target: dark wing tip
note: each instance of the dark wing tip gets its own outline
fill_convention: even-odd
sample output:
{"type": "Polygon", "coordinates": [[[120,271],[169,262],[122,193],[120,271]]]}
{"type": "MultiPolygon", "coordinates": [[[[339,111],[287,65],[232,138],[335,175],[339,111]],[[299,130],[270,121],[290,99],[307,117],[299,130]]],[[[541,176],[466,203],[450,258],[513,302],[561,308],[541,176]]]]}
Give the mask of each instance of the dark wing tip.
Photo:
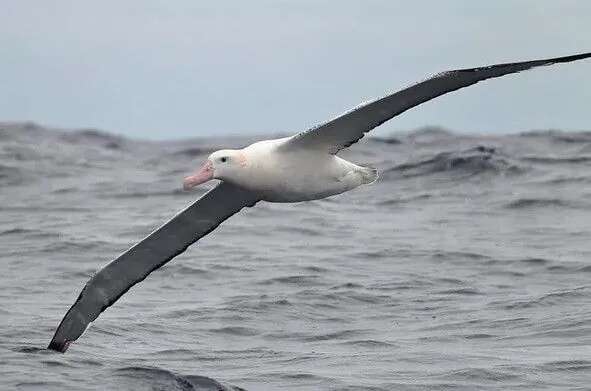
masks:
{"type": "Polygon", "coordinates": [[[61,353],[65,353],[71,343],[71,341],[63,340],[65,341],[58,341],[54,338],[50,343],[47,349],[56,351],[61,353]]]}
{"type": "Polygon", "coordinates": [[[555,62],[558,63],[568,62],[575,61],[591,57],[591,52],[587,52],[585,53],[578,54],[567,56],[566,56],[555,58],[555,62]]]}
{"type": "MultiPolygon", "coordinates": [[[[591,58],[591,52],[582,53],[573,55],[536,60],[527,61],[510,63],[504,63],[474,68],[459,69],[442,73],[435,76],[444,76],[448,74],[459,73],[467,73],[511,67],[512,66],[520,66],[524,68],[517,70],[517,72],[541,66],[546,66],[555,64],[572,62],[589,58],[591,58]]],[[[509,72],[514,74],[515,71],[509,72]]]]}

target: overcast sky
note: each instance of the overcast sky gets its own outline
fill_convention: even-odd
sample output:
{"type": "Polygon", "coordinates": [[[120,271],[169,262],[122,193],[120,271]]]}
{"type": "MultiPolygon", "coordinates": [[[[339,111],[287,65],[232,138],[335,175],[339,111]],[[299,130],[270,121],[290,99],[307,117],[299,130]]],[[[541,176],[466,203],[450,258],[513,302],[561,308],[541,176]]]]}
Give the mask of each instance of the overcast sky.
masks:
{"type": "MultiPolygon", "coordinates": [[[[84,1],[0,0],[0,120],[31,120],[44,125],[69,128],[92,127],[135,137],[156,139],[225,134],[295,132],[325,120],[369,98],[378,97],[440,71],[510,61],[567,55],[591,50],[591,1],[545,0],[515,1],[342,1],[262,1],[132,0],[84,1]]],[[[591,129],[591,61],[582,61],[489,81],[428,102],[386,123],[376,133],[381,134],[428,125],[439,125],[461,131],[502,133],[544,128],[591,129]]]]}

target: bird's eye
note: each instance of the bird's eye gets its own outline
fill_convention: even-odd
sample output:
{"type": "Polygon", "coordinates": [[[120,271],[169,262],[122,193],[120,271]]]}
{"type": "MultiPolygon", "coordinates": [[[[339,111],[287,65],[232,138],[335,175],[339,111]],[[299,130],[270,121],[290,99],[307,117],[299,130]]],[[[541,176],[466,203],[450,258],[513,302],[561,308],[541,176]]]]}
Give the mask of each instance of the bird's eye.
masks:
{"type": "Polygon", "coordinates": [[[224,163],[229,159],[226,157],[221,157],[220,160],[223,164],[224,163]]]}

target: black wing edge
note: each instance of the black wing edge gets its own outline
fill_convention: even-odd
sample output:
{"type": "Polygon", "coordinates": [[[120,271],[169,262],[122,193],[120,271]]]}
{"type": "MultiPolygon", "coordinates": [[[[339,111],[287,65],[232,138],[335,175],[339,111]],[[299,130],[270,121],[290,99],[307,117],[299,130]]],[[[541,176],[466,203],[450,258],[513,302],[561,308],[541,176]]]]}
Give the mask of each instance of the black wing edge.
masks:
{"type": "Polygon", "coordinates": [[[502,68],[521,65],[525,67],[521,71],[526,70],[540,66],[551,65],[559,63],[566,63],[588,58],[591,57],[591,52],[582,53],[573,55],[559,57],[543,59],[539,60],[534,60],[519,62],[504,63],[487,66],[454,70],[449,72],[469,72],[480,71],[490,69],[502,68]]]}
{"type": "MultiPolygon", "coordinates": [[[[92,280],[92,277],[83,288],[74,304],[69,309],[62,319],[56,330],[52,339],[47,348],[49,350],[53,350],[61,353],[65,353],[69,347],[71,343],[78,339],[93,321],[86,322],[83,329],[77,337],[71,340],[58,337],[70,316],[75,316],[75,311],[77,311],[77,305],[82,299],[88,286],[92,280]]],[[[207,235],[217,228],[217,227],[228,218],[226,217],[213,226],[202,235],[197,238],[193,242],[188,244],[168,257],[151,269],[140,278],[130,285],[118,295],[109,301],[100,309],[99,314],[104,311],[135,285],[146,279],[148,275],[176,257],[186,251],[186,249],[201,238],[207,235]]],[[[187,210],[216,189],[224,184],[223,182],[216,187],[212,189],[196,201],[186,208],[180,211],[173,219],[187,210]]],[[[252,207],[261,199],[254,199],[242,206],[236,213],[238,212],[245,207],[252,207]]],[[[167,224],[167,222],[138,243],[139,244],[148,238],[167,224]]],[[[135,247],[136,244],[115,259],[115,261],[135,247]]],[[[235,213],[232,213],[229,217],[235,213]]],[[[97,273],[101,271],[101,268],[97,273]]]]}

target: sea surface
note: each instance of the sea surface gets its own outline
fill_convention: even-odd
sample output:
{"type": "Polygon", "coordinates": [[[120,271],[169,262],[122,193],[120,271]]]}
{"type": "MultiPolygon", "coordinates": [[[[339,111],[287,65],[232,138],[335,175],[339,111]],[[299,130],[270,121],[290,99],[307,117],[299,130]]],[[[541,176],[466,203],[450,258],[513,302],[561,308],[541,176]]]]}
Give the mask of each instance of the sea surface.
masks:
{"type": "Polygon", "coordinates": [[[378,182],[325,200],[294,204],[261,203],[238,214],[128,292],[96,320],[65,354],[45,350],[56,327],[92,274],[206,191],[182,191],[182,177],[194,171],[215,148],[245,146],[255,138],[212,138],[159,142],[133,140],[96,130],[60,131],[29,123],[0,123],[0,390],[591,390],[591,132],[536,131],[500,136],[452,133],[436,127],[396,133],[387,138],[367,137],[343,153],[343,157],[381,170],[378,182]]]}

